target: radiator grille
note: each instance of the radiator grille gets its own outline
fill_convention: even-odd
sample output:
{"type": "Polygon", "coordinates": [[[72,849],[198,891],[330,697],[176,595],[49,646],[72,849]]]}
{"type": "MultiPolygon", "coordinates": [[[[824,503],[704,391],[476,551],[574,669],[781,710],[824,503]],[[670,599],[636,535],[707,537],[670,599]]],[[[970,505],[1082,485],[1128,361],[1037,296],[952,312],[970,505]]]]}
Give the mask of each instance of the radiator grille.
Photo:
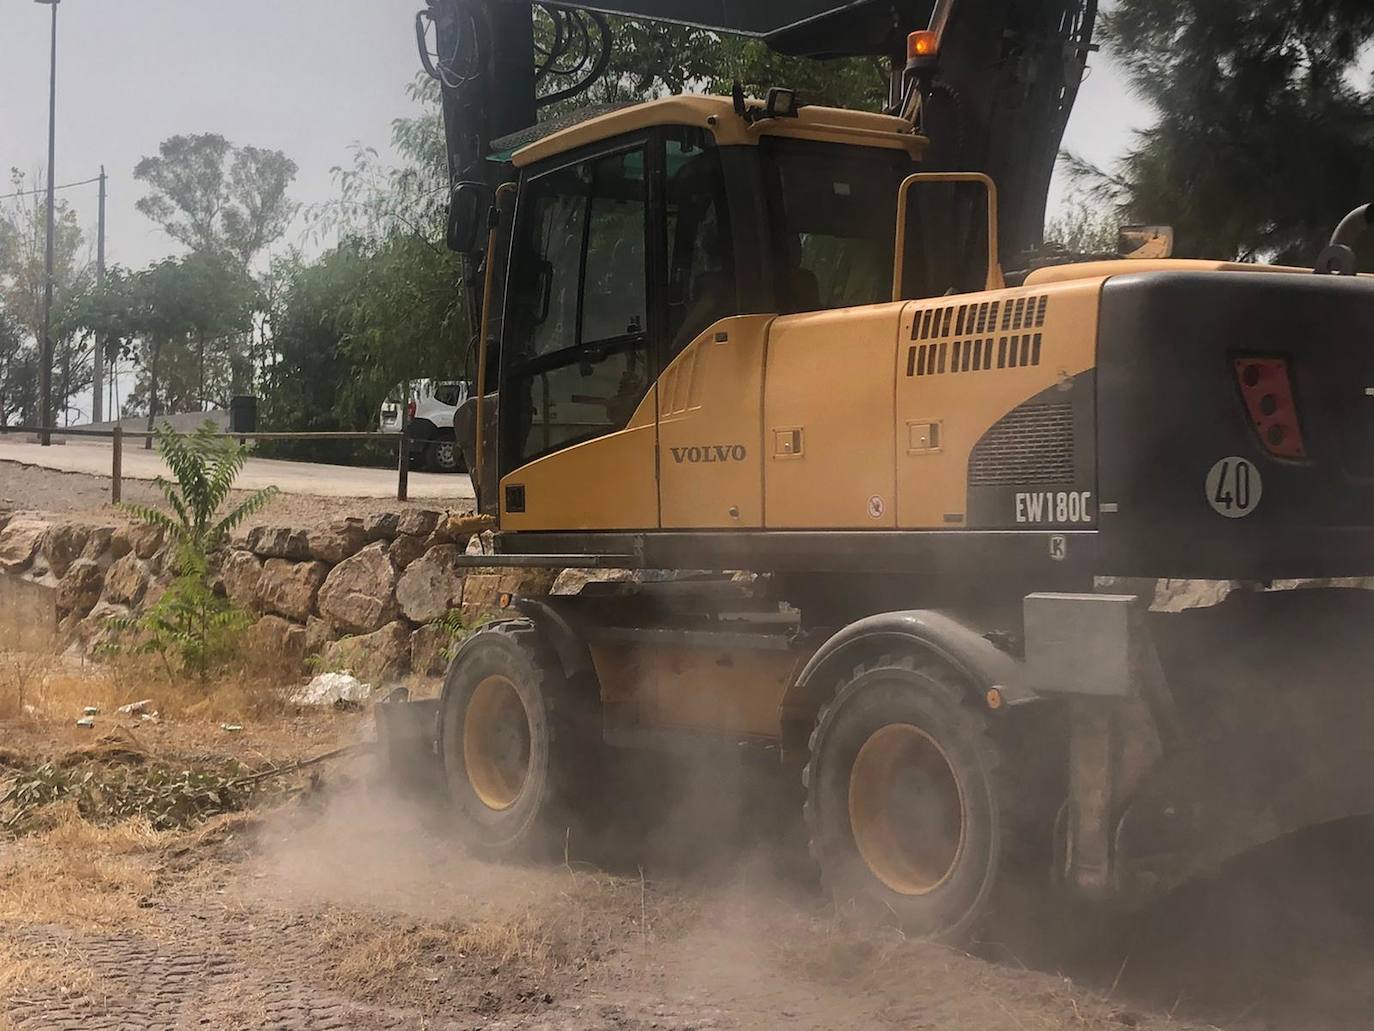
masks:
{"type": "Polygon", "coordinates": [[[1072,405],[1068,401],[1022,406],[996,423],[975,447],[970,455],[968,483],[972,487],[992,487],[1036,484],[1047,486],[1073,483],[1075,479],[1073,417],[1072,405]]]}

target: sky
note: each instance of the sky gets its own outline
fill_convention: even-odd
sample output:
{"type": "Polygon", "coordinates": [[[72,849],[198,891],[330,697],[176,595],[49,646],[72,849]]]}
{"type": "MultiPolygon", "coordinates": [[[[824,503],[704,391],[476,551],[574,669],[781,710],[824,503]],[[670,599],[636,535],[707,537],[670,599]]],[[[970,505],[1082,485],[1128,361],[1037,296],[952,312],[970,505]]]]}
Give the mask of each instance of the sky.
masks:
{"type": "MultiPolygon", "coordinates": [[[[103,164],[109,176],[106,261],[137,268],[180,250],[134,207],[143,190],[132,177],[133,166],[170,134],[214,131],[236,143],[281,149],[300,165],[292,195],[307,206],[334,196],[331,168],[348,162],[350,145],[360,142],[388,152],[391,121],[412,111],[404,89],[418,69],[412,20],[421,0],[63,0],[58,10],[57,183],[93,178],[103,164]]],[[[8,192],[8,168],[17,167],[33,176],[46,162],[49,7],[31,0],[0,0],[0,193],[8,192]]],[[[1065,145],[1096,163],[1109,164],[1129,145],[1132,131],[1149,123],[1149,111],[1130,94],[1108,55],[1097,54],[1070,124],[1065,145]]],[[[92,185],[64,191],[94,242],[97,210],[96,187],[92,185]]],[[[285,241],[317,249],[298,220],[285,241]]],[[[1056,183],[1051,210],[1063,203],[1065,184],[1056,183]]]]}

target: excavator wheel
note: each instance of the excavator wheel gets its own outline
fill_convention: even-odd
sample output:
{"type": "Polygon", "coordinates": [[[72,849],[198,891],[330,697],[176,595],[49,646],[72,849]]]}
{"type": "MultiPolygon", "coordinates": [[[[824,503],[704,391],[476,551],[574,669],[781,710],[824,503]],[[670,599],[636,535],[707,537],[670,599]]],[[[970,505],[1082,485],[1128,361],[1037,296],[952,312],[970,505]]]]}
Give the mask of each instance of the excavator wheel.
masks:
{"type": "Polygon", "coordinates": [[[884,655],[857,667],[841,682],[831,703],[821,710],[809,744],[809,759],[803,775],[807,793],[805,812],[813,855],[837,904],[863,915],[899,925],[907,934],[955,944],[967,942],[976,931],[999,871],[1004,834],[996,780],[997,754],[980,714],[965,703],[966,695],[952,671],[938,662],[906,655],[884,655]]]}
{"type": "Polygon", "coordinates": [[[445,777],[459,830],[476,853],[495,858],[559,854],[580,822],[579,792],[584,800],[597,789],[592,771],[602,746],[595,704],[577,697],[531,623],[518,619],[488,626],[466,641],[448,671],[441,705],[440,747],[445,777]]]}

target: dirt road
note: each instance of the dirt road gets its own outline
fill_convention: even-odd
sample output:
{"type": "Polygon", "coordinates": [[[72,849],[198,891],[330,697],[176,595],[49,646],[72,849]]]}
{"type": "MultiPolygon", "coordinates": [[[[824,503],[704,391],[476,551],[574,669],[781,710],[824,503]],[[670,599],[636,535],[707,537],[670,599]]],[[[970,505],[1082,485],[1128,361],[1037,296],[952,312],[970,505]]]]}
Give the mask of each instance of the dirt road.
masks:
{"type": "MultiPolygon", "coordinates": [[[[109,503],[109,479],[105,476],[61,471],[0,460],[0,512],[20,510],[102,523],[123,522],[127,517],[109,503]]],[[[319,498],[309,495],[282,494],[248,520],[245,525],[269,524],[308,527],[323,525],[340,516],[361,516],[380,511],[400,511],[410,507],[470,512],[473,502],[469,499],[416,497],[403,504],[392,496],[319,498]]],[[[148,480],[129,480],[124,483],[123,499],[128,502],[166,507],[161,493],[148,480]]],[[[245,491],[235,491],[235,500],[246,496],[245,491]]]]}
{"type": "MultiPolygon", "coordinates": [[[[329,497],[364,498],[396,498],[397,474],[395,470],[294,462],[250,457],[236,484],[244,491],[275,485],[285,493],[329,497]]],[[[81,473],[105,478],[107,485],[111,467],[111,452],[109,443],[73,440],[46,448],[11,437],[0,437],[0,495],[5,493],[4,480],[10,463],[26,464],[59,471],[81,473]]],[[[446,475],[412,471],[409,478],[409,495],[416,499],[471,500],[474,496],[469,478],[462,474],[446,475]]],[[[133,480],[150,480],[159,475],[170,475],[155,452],[126,444],[123,455],[123,477],[133,480]]]]}
{"type": "MultiPolygon", "coordinates": [[[[0,723],[0,1024],[2,1031],[101,1029],[489,1029],[493,1031],[660,1031],[885,1028],[930,1031],[1114,1031],[1119,1028],[1332,1031],[1369,1025],[1374,999],[1374,875],[1368,862],[1374,829],[1351,823],[1249,856],[1108,937],[1082,935],[1077,948],[1051,953],[1038,940],[1075,938],[1062,927],[1034,926],[978,943],[973,956],[849,924],[819,894],[788,815],[739,787],[754,780],[726,762],[704,772],[658,768],[634,781],[647,787],[644,812],[619,813],[627,833],[541,864],[493,864],[470,857],[448,830],[441,802],[390,788],[373,756],[360,756],[293,779],[295,795],[180,829],[153,831],[140,819],[109,822],[61,801],[33,811],[33,822],[5,828],[12,785],[94,768],[111,783],[164,783],[148,771],[204,770],[228,760],[275,766],[369,736],[368,716],[357,711],[239,715],[235,698],[215,694],[205,714],[189,690],[159,723],[100,716],[95,738],[55,715],[94,700],[105,713],[148,683],[114,678],[99,697],[81,671],[28,689],[42,716],[0,723]],[[243,732],[224,732],[226,718],[244,723],[243,732]]],[[[16,672],[0,666],[0,692],[16,672]]]]}

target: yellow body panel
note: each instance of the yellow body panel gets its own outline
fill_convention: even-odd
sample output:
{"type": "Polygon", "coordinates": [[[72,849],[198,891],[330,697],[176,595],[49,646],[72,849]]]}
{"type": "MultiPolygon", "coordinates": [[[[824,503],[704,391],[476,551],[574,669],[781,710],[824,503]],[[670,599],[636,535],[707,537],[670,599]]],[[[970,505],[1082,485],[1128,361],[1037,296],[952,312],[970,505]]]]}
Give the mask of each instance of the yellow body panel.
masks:
{"type": "Polygon", "coordinates": [[[500,523],[502,530],[593,530],[654,529],[658,527],[658,502],[655,469],[656,422],[656,390],[651,388],[624,430],[572,446],[536,460],[507,475],[500,481],[500,523]],[[507,486],[524,486],[525,511],[509,512],[507,486]]]}
{"type": "Polygon", "coordinates": [[[799,658],[788,652],[724,650],[718,651],[678,646],[605,643],[590,645],[609,721],[630,726],[689,729],[777,737],[781,731],[780,706],[799,658]]]}
{"type": "MultiPolygon", "coordinates": [[[[796,116],[747,122],[735,112],[731,98],[701,95],[667,97],[609,112],[553,133],[516,151],[511,160],[520,168],[549,157],[638,130],[668,125],[696,126],[712,132],[718,145],[754,145],[764,136],[778,136],[904,150],[919,159],[929,140],[913,131],[912,125],[902,118],[871,112],[808,105],[798,108],[796,116]]],[[[763,103],[751,100],[749,106],[761,110],[763,103]]]]}
{"type": "Polygon", "coordinates": [[[897,508],[899,528],[959,529],[965,523],[969,454],[987,430],[1021,403],[1093,367],[1102,278],[1057,284],[1039,289],[1025,288],[914,302],[904,308],[896,357],[897,508]],[[922,434],[935,424],[935,446],[922,434]],[[936,367],[925,373],[927,361],[936,367]]]}
{"type": "Polygon", "coordinates": [[[772,528],[890,529],[896,526],[894,433],[894,355],[903,304],[892,303],[778,318],[772,323],[765,377],[764,440],[765,525],[772,528]]]}
{"type": "Polygon", "coordinates": [[[706,330],[672,362],[659,380],[661,524],[663,528],[756,527],[763,526],[763,456],[761,418],[763,375],[771,316],[746,316],[723,320],[706,330]]]}

